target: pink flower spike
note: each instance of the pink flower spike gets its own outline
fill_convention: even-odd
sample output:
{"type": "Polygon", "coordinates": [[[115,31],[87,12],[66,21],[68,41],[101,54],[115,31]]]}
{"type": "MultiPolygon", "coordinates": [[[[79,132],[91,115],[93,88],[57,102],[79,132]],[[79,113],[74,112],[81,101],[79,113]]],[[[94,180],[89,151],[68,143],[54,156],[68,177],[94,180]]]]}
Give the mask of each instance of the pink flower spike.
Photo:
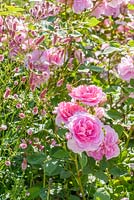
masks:
{"type": "Polygon", "coordinates": [[[8,166],[12,165],[11,164],[11,163],[8,159],[6,162],[5,160],[5,165],[8,166]]]}
{"type": "Polygon", "coordinates": [[[32,111],[33,115],[37,115],[38,113],[38,108],[39,107],[35,106],[32,111]]]}
{"type": "Polygon", "coordinates": [[[4,99],[7,99],[9,96],[11,92],[10,88],[6,88],[6,90],[3,96],[4,99]]]}
{"type": "Polygon", "coordinates": [[[27,168],[27,162],[26,158],[24,158],[22,163],[21,166],[21,167],[24,172],[27,168]]]}
{"type": "Polygon", "coordinates": [[[4,55],[1,55],[0,53],[0,61],[1,63],[4,59],[4,55]]]}
{"type": "Polygon", "coordinates": [[[25,117],[25,114],[23,113],[19,113],[19,117],[22,119],[26,118],[25,117]]]}
{"type": "Polygon", "coordinates": [[[22,149],[26,149],[27,148],[27,144],[26,143],[22,143],[18,146],[22,149]]]}

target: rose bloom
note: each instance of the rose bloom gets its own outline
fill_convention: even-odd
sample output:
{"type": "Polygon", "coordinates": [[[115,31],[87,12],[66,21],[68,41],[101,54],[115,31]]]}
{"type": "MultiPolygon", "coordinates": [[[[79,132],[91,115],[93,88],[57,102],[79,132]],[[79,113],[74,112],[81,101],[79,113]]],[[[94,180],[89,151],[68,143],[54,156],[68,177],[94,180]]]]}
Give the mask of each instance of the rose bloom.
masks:
{"type": "Polygon", "coordinates": [[[78,100],[87,105],[92,106],[98,105],[104,97],[105,95],[102,91],[102,89],[94,85],[88,85],[90,86],[85,85],[81,85],[77,87],[72,89],[71,93],[68,94],[73,98],[73,99],[78,100]]]}
{"type": "Polygon", "coordinates": [[[118,134],[108,125],[107,125],[103,127],[104,129],[105,134],[106,134],[104,138],[103,142],[97,150],[93,152],[87,152],[87,155],[92,157],[96,160],[101,160],[105,154],[106,159],[108,160],[114,157],[117,157],[119,155],[120,151],[119,147],[118,146],[118,134]]]}
{"type": "Polygon", "coordinates": [[[118,73],[120,77],[124,80],[128,82],[130,81],[130,79],[134,78],[134,62],[132,58],[129,56],[125,56],[127,57],[123,57],[121,60],[121,62],[118,66],[118,73]]]}
{"type": "Polygon", "coordinates": [[[60,103],[59,104],[57,108],[56,107],[55,113],[57,113],[56,122],[57,125],[60,125],[62,122],[66,124],[67,123],[68,123],[69,118],[75,114],[77,112],[85,111],[85,109],[77,104],[76,103],[68,102],[62,102],[60,103]]]}
{"type": "Polygon", "coordinates": [[[88,113],[80,112],[82,113],[77,113],[70,118],[69,121],[68,128],[71,134],[72,134],[72,138],[67,141],[67,144],[68,148],[72,150],[73,152],[78,153],[85,151],[93,151],[97,150],[102,142],[103,142],[104,134],[102,130],[102,124],[100,120],[94,116],[88,114],[88,113]]]}
{"type": "Polygon", "coordinates": [[[89,9],[93,7],[93,5],[92,0],[75,0],[73,1],[73,5],[72,8],[73,6],[73,11],[76,13],[80,13],[86,9],[89,9]]]}

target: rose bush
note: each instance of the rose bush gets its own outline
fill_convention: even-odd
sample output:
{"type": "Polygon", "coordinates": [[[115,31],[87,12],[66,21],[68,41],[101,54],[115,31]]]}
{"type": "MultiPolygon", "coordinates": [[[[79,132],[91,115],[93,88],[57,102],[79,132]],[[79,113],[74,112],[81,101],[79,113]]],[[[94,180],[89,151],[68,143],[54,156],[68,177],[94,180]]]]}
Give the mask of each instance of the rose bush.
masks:
{"type": "Polygon", "coordinates": [[[25,199],[32,200],[51,200],[55,199],[60,200],[117,200],[126,199],[133,200],[134,196],[133,188],[134,158],[134,62],[134,41],[134,0],[128,0],[100,0],[48,0],[36,1],[6,0],[1,2],[0,15],[0,111],[0,133],[1,137],[0,144],[0,200],[21,200],[25,199]]]}

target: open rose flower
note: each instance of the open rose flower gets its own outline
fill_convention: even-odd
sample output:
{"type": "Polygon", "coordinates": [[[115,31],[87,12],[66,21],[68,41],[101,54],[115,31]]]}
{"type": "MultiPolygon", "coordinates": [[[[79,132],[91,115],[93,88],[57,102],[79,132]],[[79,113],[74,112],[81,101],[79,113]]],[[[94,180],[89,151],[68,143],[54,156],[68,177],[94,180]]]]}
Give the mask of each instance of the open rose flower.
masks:
{"type": "Polygon", "coordinates": [[[73,3],[73,9],[75,13],[80,13],[86,9],[88,9],[92,8],[93,5],[92,0],[74,0],[73,3]]]}
{"type": "Polygon", "coordinates": [[[85,109],[79,105],[75,103],[69,102],[61,102],[58,106],[55,111],[57,113],[56,122],[57,125],[60,125],[62,122],[66,124],[67,123],[68,123],[69,118],[75,114],[76,112],[85,111],[85,109]]]}
{"type": "Polygon", "coordinates": [[[98,105],[104,97],[105,95],[102,90],[102,89],[94,85],[86,86],[88,85],[81,85],[77,87],[72,89],[71,93],[69,94],[73,99],[78,100],[87,105],[92,106],[98,105]]]}
{"type": "Polygon", "coordinates": [[[124,80],[128,82],[133,78],[134,78],[134,63],[133,59],[129,56],[125,56],[127,57],[123,57],[121,60],[121,62],[118,66],[118,73],[120,77],[124,80]]]}
{"type": "Polygon", "coordinates": [[[85,151],[94,151],[98,149],[103,140],[104,136],[102,129],[102,124],[100,120],[94,116],[87,114],[89,113],[80,112],[82,113],[77,113],[70,118],[69,121],[68,128],[71,134],[72,134],[72,138],[67,141],[67,144],[68,148],[72,150],[73,152],[78,153],[85,151]]]}
{"type": "Polygon", "coordinates": [[[105,125],[107,126],[104,126],[104,131],[106,135],[105,136],[103,142],[97,150],[93,152],[87,152],[87,155],[92,157],[96,160],[100,160],[105,156],[107,160],[112,159],[110,158],[117,157],[119,155],[120,151],[119,147],[118,146],[118,135],[109,125],[105,125]]]}

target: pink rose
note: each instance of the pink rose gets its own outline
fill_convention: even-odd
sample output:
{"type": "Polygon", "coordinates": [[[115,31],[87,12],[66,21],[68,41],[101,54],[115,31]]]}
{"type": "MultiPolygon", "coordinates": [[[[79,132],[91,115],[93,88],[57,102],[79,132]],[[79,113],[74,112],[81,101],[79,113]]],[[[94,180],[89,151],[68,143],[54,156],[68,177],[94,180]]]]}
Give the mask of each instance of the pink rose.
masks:
{"type": "Polygon", "coordinates": [[[102,129],[102,125],[101,121],[97,118],[93,116],[83,112],[84,113],[80,112],[82,113],[77,113],[70,118],[69,121],[68,128],[71,134],[72,134],[72,138],[67,141],[67,144],[68,148],[72,150],[73,152],[78,153],[85,151],[94,151],[98,149],[103,140],[104,136],[102,129]]]}
{"type": "Polygon", "coordinates": [[[73,5],[73,9],[75,13],[80,13],[86,9],[89,9],[93,7],[93,4],[91,0],[74,0],[73,5]]]}
{"type": "Polygon", "coordinates": [[[105,127],[104,125],[105,132],[106,130],[106,135],[104,139],[104,149],[105,155],[107,159],[108,160],[114,157],[117,157],[119,155],[120,151],[119,147],[118,146],[118,139],[119,141],[118,134],[115,132],[116,131],[109,126],[107,124],[105,127]]]}
{"type": "Polygon", "coordinates": [[[96,160],[101,160],[105,154],[106,159],[108,160],[114,157],[117,157],[119,155],[120,151],[119,147],[118,146],[118,134],[109,126],[107,125],[103,127],[104,129],[105,134],[106,134],[104,138],[103,142],[97,150],[93,152],[87,152],[87,155],[92,157],[96,160]]]}
{"type": "Polygon", "coordinates": [[[134,63],[133,58],[129,57],[131,56],[125,56],[127,57],[123,57],[121,60],[121,62],[118,66],[118,71],[119,75],[122,79],[127,81],[128,83],[130,80],[130,79],[134,78],[134,63]]]}
{"type": "Polygon", "coordinates": [[[104,97],[105,95],[102,91],[102,89],[94,85],[87,86],[85,85],[81,85],[77,87],[72,89],[71,93],[69,94],[73,99],[78,100],[87,105],[92,106],[98,105],[104,97]]]}
{"type": "Polygon", "coordinates": [[[85,109],[77,104],[76,103],[68,102],[61,102],[56,109],[57,116],[56,119],[56,124],[59,125],[63,122],[63,123],[67,124],[65,123],[68,123],[69,118],[75,114],[77,112],[85,111],[85,109]]]}

